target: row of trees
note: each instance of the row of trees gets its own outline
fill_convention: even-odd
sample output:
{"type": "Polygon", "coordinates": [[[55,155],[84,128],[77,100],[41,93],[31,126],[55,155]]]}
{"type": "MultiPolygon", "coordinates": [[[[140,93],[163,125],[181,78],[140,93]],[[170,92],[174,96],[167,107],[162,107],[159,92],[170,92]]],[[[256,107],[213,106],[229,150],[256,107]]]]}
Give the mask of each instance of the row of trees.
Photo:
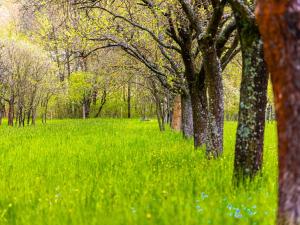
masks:
{"type": "Polygon", "coordinates": [[[238,183],[248,178],[252,179],[261,169],[263,154],[263,138],[265,122],[265,112],[267,101],[267,91],[268,77],[263,55],[263,48],[261,39],[255,20],[253,4],[236,1],[210,1],[206,2],[181,0],[167,1],[142,0],[112,1],[60,1],[68,10],[68,17],[72,23],[76,21],[75,26],[72,26],[74,37],[79,37],[91,44],[90,52],[101,48],[119,48],[149,69],[151,73],[164,89],[176,96],[181,95],[183,132],[186,137],[193,136],[195,148],[206,145],[207,156],[216,158],[222,155],[223,149],[224,103],[224,81],[223,72],[231,61],[241,53],[242,61],[242,80],[241,85],[235,163],[235,179],[238,183]]]}
{"type": "Polygon", "coordinates": [[[156,115],[159,117],[161,131],[164,130],[164,123],[170,120],[171,103],[174,95],[165,88],[161,87],[151,73],[144,68],[137,64],[137,61],[127,57],[122,51],[113,51],[97,46],[90,41],[83,37],[83,33],[88,29],[84,24],[86,22],[84,17],[76,10],[69,7],[70,3],[53,4],[41,3],[38,1],[25,1],[21,6],[22,12],[20,22],[20,28],[21,32],[48,51],[57,70],[62,93],[57,94],[52,102],[54,115],[60,117],[75,117],[82,116],[83,118],[103,116],[116,116],[123,117],[126,113],[126,117],[139,116],[144,117],[156,115]]]}
{"type": "MultiPolygon", "coordinates": [[[[183,133],[187,136],[193,131],[195,149],[205,144],[208,157],[219,157],[223,151],[224,98],[223,79],[222,73],[230,61],[241,51],[242,61],[242,75],[234,168],[234,180],[237,184],[249,178],[253,179],[262,168],[265,116],[267,101],[267,94],[268,74],[264,57],[263,43],[254,15],[254,2],[247,2],[235,0],[205,1],[176,0],[170,1],[148,0],[132,1],[63,1],[81,15],[86,15],[82,21],[87,22],[92,27],[80,32],[80,36],[95,43],[97,47],[105,48],[118,47],[137,60],[150,70],[162,87],[173,93],[181,95],[183,133]]],[[[264,36],[267,57],[274,80],[279,123],[280,159],[280,169],[279,184],[280,188],[279,203],[278,224],[299,224],[299,174],[297,170],[297,143],[298,134],[296,122],[298,118],[298,103],[297,75],[299,64],[298,56],[299,50],[298,44],[299,34],[299,3],[295,1],[281,3],[262,0],[259,6],[261,10],[261,32],[264,36]],[[268,33],[275,34],[275,42],[268,33]],[[290,40],[294,47],[286,45],[290,40]],[[286,73],[287,77],[283,78],[281,72],[286,73]],[[294,78],[297,85],[291,84],[294,78]],[[284,48],[284,54],[278,47],[284,48]],[[292,113],[291,119],[285,120],[292,113]],[[274,20],[277,26],[272,27],[274,20]],[[282,98],[283,94],[290,97],[282,98]],[[285,91],[292,91],[292,95],[285,91]],[[277,44],[277,50],[273,46],[277,44]]],[[[79,26],[75,30],[81,30],[79,26]]]]}
{"type": "MultiPolygon", "coordinates": [[[[225,0],[172,0],[168,1],[156,0],[83,0],[31,1],[23,0],[22,5],[24,14],[22,18],[24,33],[50,53],[52,60],[58,69],[58,76],[61,84],[66,84],[69,100],[63,107],[75,113],[73,106],[80,110],[84,118],[89,116],[93,101],[99,103],[98,108],[101,113],[109,89],[127,89],[126,100],[128,117],[131,117],[132,86],[136,85],[136,96],[143,92],[155,107],[160,129],[164,131],[164,122],[171,122],[171,103],[176,103],[174,109],[181,109],[181,116],[173,109],[173,126],[180,124],[184,137],[193,137],[196,150],[205,145],[208,158],[217,158],[223,154],[223,133],[225,106],[224,82],[226,83],[225,73],[235,60],[241,59],[241,86],[239,94],[238,126],[236,136],[234,171],[234,181],[237,185],[255,177],[262,170],[265,121],[268,91],[268,73],[264,57],[263,42],[255,18],[255,5],[253,1],[225,0]],[[116,60],[108,65],[109,71],[99,76],[98,72],[102,69],[99,63],[105,61],[105,56],[99,52],[108,54],[110,48],[116,50],[111,56],[116,60]],[[120,83],[121,78],[113,79],[114,65],[117,72],[122,68],[129,76],[120,83]]],[[[274,77],[275,88],[280,137],[280,199],[279,224],[299,224],[299,202],[298,198],[299,176],[297,172],[289,173],[297,170],[297,136],[293,139],[296,127],[292,124],[297,120],[298,110],[295,106],[298,95],[291,95],[285,91],[297,92],[297,84],[289,86],[298,71],[298,56],[298,2],[280,4],[262,0],[260,15],[261,32],[264,36],[269,64],[274,77]],[[272,46],[278,44],[285,50],[284,54],[276,52],[272,46]],[[297,46],[291,49],[285,44],[288,39],[297,46]],[[283,66],[283,62],[291,60],[291,70],[283,66]],[[280,79],[279,72],[284,72],[289,74],[285,80],[280,79]],[[277,38],[274,43],[267,32],[274,33],[277,38]],[[278,10],[268,12],[269,3],[273,8],[278,10]],[[277,21],[275,28],[269,25],[273,21],[277,21]],[[286,30],[291,35],[282,37],[286,30]],[[286,104],[282,104],[283,100],[284,89],[286,104]],[[293,118],[287,123],[285,117],[293,118]],[[288,16],[280,16],[285,11],[288,16]],[[291,89],[283,88],[284,84],[291,89]]],[[[34,116],[33,106],[25,106],[24,93],[20,93],[16,99],[18,118],[25,118],[21,114],[30,112],[34,116]]],[[[7,97],[1,99],[9,102],[7,97]]]]}
{"type": "MultiPolygon", "coordinates": [[[[176,0],[168,1],[150,0],[100,1],[88,0],[83,1],[79,0],[73,1],[63,0],[59,1],[23,1],[25,15],[23,19],[27,25],[32,23],[31,28],[24,31],[32,38],[44,45],[45,49],[52,53],[52,57],[58,68],[61,82],[68,80],[75,81],[72,88],[77,90],[74,96],[82,107],[83,117],[88,117],[93,96],[97,96],[98,79],[91,72],[98,69],[97,64],[100,59],[95,59],[97,52],[106,49],[121,49],[133,62],[121,61],[122,66],[129,67],[134,74],[142,72],[139,84],[149,91],[154,100],[161,130],[164,130],[164,122],[169,121],[171,111],[170,106],[176,96],[180,96],[181,102],[181,121],[183,133],[186,138],[193,136],[195,149],[205,145],[208,158],[216,158],[222,155],[223,149],[224,103],[224,75],[227,67],[235,59],[241,57],[242,61],[242,71],[237,136],[235,155],[234,179],[238,183],[247,179],[252,179],[262,168],[264,135],[268,77],[264,59],[262,41],[255,20],[253,4],[233,0],[229,1],[200,1],[176,0]],[[136,62],[140,62],[140,66],[135,66],[136,62]]],[[[121,60],[115,57],[116,63],[121,60]]],[[[123,68],[119,63],[118,68],[123,68]]],[[[129,91],[131,85],[127,85],[129,91]]]]}
{"type": "MultiPolygon", "coordinates": [[[[120,51],[112,51],[108,49],[119,45],[99,45],[99,41],[88,38],[93,28],[104,29],[108,28],[100,25],[103,23],[109,23],[108,18],[102,18],[101,23],[91,22],[84,12],[68,2],[59,2],[59,4],[50,4],[31,1],[25,2],[20,7],[23,12],[19,15],[20,20],[13,32],[20,33],[36,44],[37,49],[43,48],[49,53],[59,78],[58,88],[49,100],[49,117],[81,117],[85,118],[104,115],[105,116],[133,116],[158,115],[163,123],[170,121],[172,112],[171,108],[176,95],[181,95],[180,82],[174,82],[177,78],[165,70],[164,78],[158,79],[155,73],[137,63],[138,59],[129,58],[120,51]],[[74,88],[80,83],[85,87],[77,92],[74,88]],[[164,95],[153,95],[155,88],[164,95]],[[148,98],[146,106],[142,102],[148,98]],[[164,85],[160,84],[164,79],[164,85]],[[87,79],[90,75],[91,79],[87,79]]],[[[239,96],[238,89],[239,77],[226,76],[225,85],[230,91],[225,94],[228,116],[225,118],[236,118],[235,114],[239,96]]],[[[190,115],[191,105],[188,97],[188,106],[185,114],[188,118],[187,122],[188,126],[184,126],[185,136],[189,137],[193,135],[192,119],[190,115]]],[[[225,74],[232,74],[232,67],[238,75],[239,66],[238,59],[234,65],[229,65],[230,70],[225,74]]],[[[156,58],[162,70],[168,66],[165,62],[161,61],[159,54],[156,58]]],[[[145,36],[145,44],[152,46],[151,38],[145,36]]],[[[160,127],[163,131],[164,123],[160,127]]],[[[153,51],[150,47],[149,52],[153,51]]]]}

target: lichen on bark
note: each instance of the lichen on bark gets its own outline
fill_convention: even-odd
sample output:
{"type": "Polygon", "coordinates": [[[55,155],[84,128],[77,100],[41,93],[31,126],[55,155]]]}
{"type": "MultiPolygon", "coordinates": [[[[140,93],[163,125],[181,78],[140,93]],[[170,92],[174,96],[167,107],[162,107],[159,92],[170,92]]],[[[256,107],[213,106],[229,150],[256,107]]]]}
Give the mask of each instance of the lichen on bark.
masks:
{"type": "Polygon", "coordinates": [[[263,47],[260,34],[256,25],[255,22],[242,17],[239,13],[235,13],[240,40],[242,52],[243,65],[242,78],[240,93],[240,102],[238,124],[236,139],[235,153],[234,172],[234,180],[237,184],[247,179],[252,179],[262,169],[264,138],[265,116],[265,112],[267,100],[267,93],[268,75],[264,59],[263,47]]]}

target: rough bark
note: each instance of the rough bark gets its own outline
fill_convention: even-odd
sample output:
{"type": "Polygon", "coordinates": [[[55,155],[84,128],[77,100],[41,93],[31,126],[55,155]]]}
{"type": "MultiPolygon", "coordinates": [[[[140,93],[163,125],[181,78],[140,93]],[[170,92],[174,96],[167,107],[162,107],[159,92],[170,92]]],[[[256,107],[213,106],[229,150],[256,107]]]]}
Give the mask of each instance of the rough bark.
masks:
{"type": "MultiPolygon", "coordinates": [[[[182,29],[183,36],[181,35],[183,42],[182,48],[183,52],[183,60],[186,68],[187,80],[189,84],[190,93],[192,98],[194,123],[200,109],[194,106],[194,101],[200,99],[194,98],[195,90],[194,86],[198,86],[198,92],[201,91],[200,102],[202,106],[207,112],[205,116],[205,122],[208,114],[208,125],[206,142],[207,144],[207,153],[209,157],[212,156],[217,157],[222,154],[223,148],[223,123],[224,119],[223,96],[223,92],[221,72],[221,67],[219,57],[222,51],[221,48],[217,52],[216,47],[217,41],[219,49],[227,42],[223,40],[218,40],[217,34],[222,20],[223,12],[226,1],[211,1],[211,16],[207,23],[207,27],[203,31],[203,25],[200,21],[197,12],[198,8],[194,6],[192,2],[188,1],[179,1],[190,23],[190,25],[196,33],[197,39],[198,47],[202,54],[203,60],[203,64],[200,68],[199,74],[195,73],[196,57],[195,59],[191,53],[191,48],[193,41],[193,37],[187,36],[192,34],[192,32],[187,32],[189,29],[182,29]],[[208,93],[208,97],[204,86],[205,80],[208,93]]],[[[198,126],[194,124],[194,132],[197,133],[198,126]]],[[[222,38],[230,37],[230,32],[228,32],[229,36],[225,35],[222,38]]]]}
{"type": "Polygon", "coordinates": [[[206,82],[208,93],[208,130],[207,135],[206,148],[207,156],[216,158],[223,154],[223,138],[224,116],[224,100],[223,85],[222,78],[221,65],[220,61],[217,55],[216,49],[213,42],[205,51],[203,58],[204,67],[206,76],[206,82]]]}
{"type": "Polygon", "coordinates": [[[236,138],[234,170],[234,180],[237,184],[248,178],[252,179],[262,167],[264,139],[265,119],[265,112],[267,100],[267,87],[268,75],[264,59],[262,41],[255,21],[250,20],[242,16],[237,12],[235,13],[242,52],[243,67],[240,94],[240,101],[238,123],[236,138]]]}
{"type": "Polygon", "coordinates": [[[181,107],[182,117],[181,115],[182,123],[182,127],[183,137],[185,138],[189,138],[193,137],[194,130],[193,129],[193,113],[192,108],[191,97],[189,93],[187,94],[182,94],[181,97],[181,107]]]}
{"type": "Polygon", "coordinates": [[[185,76],[187,81],[189,92],[191,97],[192,113],[193,120],[194,140],[194,145],[195,149],[202,147],[206,143],[207,127],[207,98],[205,84],[205,72],[203,68],[198,74],[195,68],[195,63],[191,55],[190,49],[191,47],[191,43],[187,39],[185,44],[184,44],[182,57],[184,62],[185,68],[185,76]]]}
{"type": "Polygon", "coordinates": [[[193,44],[192,36],[190,31],[184,29],[180,29],[179,31],[181,39],[182,39],[181,46],[182,55],[181,56],[184,64],[185,72],[184,74],[186,79],[189,93],[190,93],[192,109],[193,124],[194,138],[194,145],[195,149],[202,147],[206,143],[207,123],[207,98],[205,84],[205,70],[201,67],[200,71],[197,71],[195,59],[192,52],[192,42],[193,44]]]}
{"type": "Polygon", "coordinates": [[[190,82],[190,89],[189,87],[191,97],[192,109],[193,124],[194,136],[194,146],[196,149],[203,146],[206,142],[207,128],[207,99],[205,86],[203,81],[203,85],[197,85],[197,82],[194,83],[190,82]]]}
{"type": "Polygon", "coordinates": [[[171,128],[176,131],[181,131],[182,121],[182,108],[181,99],[180,95],[177,95],[174,100],[173,111],[172,117],[171,128]]]}
{"type": "Polygon", "coordinates": [[[266,60],[268,64],[271,75],[275,97],[275,104],[276,108],[279,146],[279,198],[278,217],[277,224],[282,225],[300,225],[300,150],[299,146],[300,138],[300,47],[300,4],[298,0],[286,1],[260,0],[257,7],[257,15],[259,27],[264,40],[264,45],[266,60]]]}

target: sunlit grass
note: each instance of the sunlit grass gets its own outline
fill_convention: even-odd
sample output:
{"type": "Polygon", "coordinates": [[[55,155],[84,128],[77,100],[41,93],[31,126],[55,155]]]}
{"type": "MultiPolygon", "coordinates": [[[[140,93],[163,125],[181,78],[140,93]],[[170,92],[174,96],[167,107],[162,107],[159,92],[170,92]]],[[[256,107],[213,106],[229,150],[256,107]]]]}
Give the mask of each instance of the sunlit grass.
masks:
{"type": "Polygon", "coordinates": [[[227,122],[225,126],[225,153],[222,159],[207,161],[202,151],[194,152],[191,141],[183,140],[180,134],[169,131],[163,133],[159,132],[155,121],[143,122],[136,120],[104,120],[71,120],[53,121],[45,126],[40,124],[35,127],[16,128],[0,127],[0,224],[33,225],[49,224],[53,225],[76,224],[86,225],[101,224],[105,225],[118,224],[163,224],[170,225],[213,224],[263,224],[267,225],[274,224],[276,211],[277,173],[277,156],[274,124],[268,124],[266,133],[263,175],[247,188],[234,189],[231,184],[236,123],[227,122]]]}

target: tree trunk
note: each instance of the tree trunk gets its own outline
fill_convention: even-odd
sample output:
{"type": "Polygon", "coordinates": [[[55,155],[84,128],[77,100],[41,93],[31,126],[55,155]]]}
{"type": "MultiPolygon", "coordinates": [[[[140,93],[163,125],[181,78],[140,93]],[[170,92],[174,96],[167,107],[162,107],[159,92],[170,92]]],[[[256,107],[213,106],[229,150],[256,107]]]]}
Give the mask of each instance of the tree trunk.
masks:
{"type": "Polygon", "coordinates": [[[172,112],[171,105],[171,97],[169,91],[170,90],[166,90],[167,96],[167,122],[170,126],[172,121],[171,116],[171,110],[172,112]]]}
{"type": "Polygon", "coordinates": [[[156,100],[156,113],[159,126],[160,131],[165,131],[164,119],[163,116],[161,108],[160,102],[157,98],[156,100]]]}
{"type": "Polygon", "coordinates": [[[242,78],[240,93],[240,101],[238,123],[236,138],[234,170],[234,180],[237,184],[242,181],[248,178],[252,179],[262,167],[264,139],[265,119],[265,112],[267,100],[267,95],[268,73],[265,65],[262,42],[258,29],[254,21],[251,21],[244,19],[236,12],[236,20],[241,44],[243,65],[242,78]]]}
{"type": "Polygon", "coordinates": [[[66,52],[66,60],[67,72],[67,76],[69,80],[71,74],[71,70],[70,57],[71,57],[69,49],[67,49],[66,52]]]}
{"type": "Polygon", "coordinates": [[[29,109],[27,113],[27,125],[30,125],[31,112],[32,110],[33,109],[29,109]]]}
{"type": "Polygon", "coordinates": [[[36,124],[36,109],[34,108],[32,108],[32,112],[31,116],[32,122],[31,120],[31,125],[35,126],[36,124]]]}
{"type": "Polygon", "coordinates": [[[207,95],[205,85],[205,72],[202,66],[200,71],[196,71],[195,65],[196,63],[192,51],[192,40],[187,32],[182,32],[181,35],[183,39],[183,45],[181,46],[182,50],[182,58],[185,68],[185,76],[191,98],[193,123],[194,137],[194,145],[195,149],[202,147],[206,143],[207,121],[207,95]]]}
{"type": "Polygon", "coordinates": [[[82,118],[84,119],[89,118],[90,112],[91,103],[91,99],[90,98],[86,98],[86,96],[83,100],[82,107],[82,118]]]}
{"type": "Polygon", "coordinates": [[[196,149],[203,146],[206,142],[207,128],[207,102],[206,89],[203,80],[202,82],[198,81],[194,82],[195,81],[189,81],[189,89],[191,98],[192,108],[193,125],[194,135],[194,146],[196,149]]]}
{"type": "Polygon", "coordinates": [[[25,124],[26,114],[25,110],[23,110],[24,112],[23,111],[22,122],[22,126],[25,127],[25,124]]]}
{"type": "Polygon", "coordinates": [[[168,117],[169,119],[169,108],[168,97],[166,94],[163,99],[163,107],[162,109],[164,121],[165,124],[168,124],[169,122],[168,117]]]}
{"type": "Polygon", "coordinates": [[[192,108],[191,97],[188,92],[187,94],[182,94],[181,97],[181,105],[182,117],[181,115],[182,123],[182,127],[183,137],[185,138],[189,138],[193,137],[194,130],[193,129],[193,113],[192,108]]]}
{"type": "Polygon", "coordinates": [[[42,123],[45,124],[47,123],[47,117],[48,109],[48,105],[50,98],[47,94],[47,96],[44,103],[43,102],[44,110],[42,117],[42,123]]]}
{"type": "Polygon", "coordinates": [[[142,106],[142,116],[143,120],[146,120],[147,116],[146,118],[146,106],[144,103],[142,106]]]}
{"type": "Polygon", "coordinates": [[[208,93],[208,125],[207,138],[206,145],[207,143],[206,152],[208,157],[212,157],[216,158],[223,154],[223,138],[224,116],[224,98],[222,77],[221,64],[219,59],[215,48],[213,44],[209,47],[204,50],[204,57],[203,61],[204,65],[206,82],[208,93]]]}
{"type": "Polygon", "coordinates": [[[8,126],[13,126],[14,124],[14,96],[11,96],[10,100],[9,101],[8,117],[8,126]]]}
{"type": "Polygon", "coordinates": [[[82,104],[82,118],[85,119],[86,119],[86,107],[85,100],[82,104]]]}
{"type": "Polygon", "coordinates": [[[177,95],[174,100],[173,111],[172,117],[171,128],[176,131],[181,131],[181,129],[182,123],[181,125],[182,117],[181,119],[182,113],[182,108],[181,99],[179,95],[177,95]]]}
{"type": "Polygon", "coordinates": [[[97,114],[96,113],[95,118],[98,118],[101,114],[104,104],[105,106],[106,101],[107,93],[105,89],[102,94],[101,99],[100,106],[99,106],[97,114]]]}
{"type": "Polygon", "coordinates": [[[47,122],[46,114],[44,113],[43,112],[42,119],[42,124],[46,124],[47,122]]]}
{"type": "Polygon", "coordinates": [[[300,18],[300,4],[298,0],[284,1],[279,1],[269,0],[271,1],[260,0],[257,7],[257,15],[261,33],[263,37],[266,60],[268,64],[271,74],[275,98],[275,103],[276,107],[279,147],[279,199],[278,216],[277,225],[300,225],[300,149],[299,147],[300,141],[300,50],[299,46],[300,40],[300,28],[299,24],[300,18]]]}
{"type": "Polygon", "coordinates": [[[4,110],[5,112],[4,108],[6,106],[2,103],[2,99],[0,99],[0,126],[2,125],[2,121],[4,114],[4,110]]]}
{"type": "Polygon", "coordinates": [[[95,106],[97,103],[98,92],[98,88],[94,87],[92,93],[92,104],[95,106]]]}
{"type": "Polygon", "coordinates": [[[86,110],[85,113],[85,117],[88,118],[90,117],[91,105],[91,98],[89,98],[86,100],[86,104],[85,109],[86,110]]]}
{"type": "Polygon", "coordinates": [[[128,114],[127,116],[130,120],[131,116],[131,80],[128,81],[127,96],[127,112],[128,114]]]}
{"type": "Polygon", "coordinates": [[[24,107],[20,106],[18,108],[18,119],[19,127],[23,126],[22,125],[23,117],[23,108],[24,107]]]}
{"type": "Polygon", "coordinates": [[[14,124],[17,125],[19,120],[19,112],[17,108],[17,112],[16,112],[14,120],[15,120],[14,124]]]}

